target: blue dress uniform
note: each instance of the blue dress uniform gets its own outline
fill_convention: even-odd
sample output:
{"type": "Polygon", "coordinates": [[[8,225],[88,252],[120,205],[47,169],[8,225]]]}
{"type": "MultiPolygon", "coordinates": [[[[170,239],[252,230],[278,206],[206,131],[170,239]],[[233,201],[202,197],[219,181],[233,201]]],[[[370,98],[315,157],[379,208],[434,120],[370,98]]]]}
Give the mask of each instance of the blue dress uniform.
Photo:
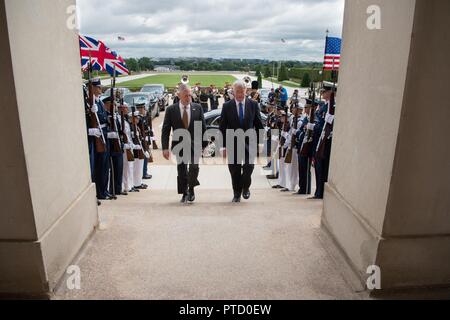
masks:
{"type": "MultiPolygon", "coordinates": [[[[109,151],[108,168],[107,185],[107,189],[110,195],[120,195],[122,192],[123,170],[123,145],[121,144],[122,150],[114,152],[113,148],[114,138],[110,138],[108,135],[104,137],[107,138],[108,149],[109,151]]],[[[121,132],[121,126],[117,116],[115,120],[113,115],[112,115],[106,110],[108,118],[108,134],[114,133],[111,121],[115,121],[118,132],[121,132]]],[[[103,104],[111,101],[110,97],[106,97],[108,98],[103,99],[103,104]]]]}
{"type": "Polygon", "coordinates": [[[323,199],[324,187],[327,177],[325,176],[326,172],[327,162],[329,163],[329,156],[328,159],[324,158],[322,159],[316,156],[316,150],[318,146],[323,129],[325,125],[325,116],[327,112],[328,108],[328,104],[321,103],[315,115],[316,117],[314,132],[313,147],[315,163],[316,186],[316,190],[314,198],[319,199],[323,199]]]}
{"type": "Polygon", "coordinates": [[[311,177],[310,170],[311,164],[310,160],[312,156],[312,153],[306,157],[301,156],[300,151],[302,147],[306,134],[306,127],[309,122],[309,117],[304,117],[301,124],[300,129],[297,133],[296,139],[297,143],[297,150],[299,151],[298,155],[299,169],[299,189],[298,194],[302,195],[311,194],[311,177]]]}
{"type": "MultiPolygon", "coordinates": [[[[108,174],[110,166],[109,163],[110,144],[106,142],[106,151],[102,153],[95,152],[94,159],[95,157],[95,181],[96,185],[97,197],[100,200],[108,200],[111,196],[108,191],[108,174]]],[[[98,97],[95,102],[97,106],[98,110],[97,114],[104,138],[107,139],[108,129],[108,114],[106,110],[102,101],[98,97]]]]}
{"type": "Polygon", "coordinates": [[[87,138],[88,146],[89,157],[90,165],[91,181],[95,183],[95,157],[94,159],[95,151],[95,139],[94,137],[89,135],[89,130],[90,126],[91,116],[89,108],[90,108],[88,100],[88,95],[86,86],[83,85],[83,90],[85,106],[85,113],[86,123],[88,134],[87,138]]]}

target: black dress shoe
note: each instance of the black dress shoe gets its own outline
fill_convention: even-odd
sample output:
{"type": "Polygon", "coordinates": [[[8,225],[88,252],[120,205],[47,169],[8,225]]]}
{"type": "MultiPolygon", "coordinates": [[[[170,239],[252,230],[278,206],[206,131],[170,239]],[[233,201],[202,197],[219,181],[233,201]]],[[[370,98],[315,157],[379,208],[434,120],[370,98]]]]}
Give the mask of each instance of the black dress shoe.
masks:
{"type": "Polygon", "coordinates": [[[241,202],[241,198],[239,197],[237,197],[235,196],[232,201],[232,203],[240,203],[241,202]]]}
{"type": "Polygon", "coordinates": [[[282,192],[287,192],[290,190],[287,188],[283,188],[279,191],[282,192]]]}
{"type": "Polygon", "coordinates": [[[128,194],[128,192],[124,192],[126,191],[122,192],[121,191],[120,195],[125,196],[129,195],[128,194]]]}
{"type": "Polygon", "coordinates": [[[144,184],[143,184],[140,186],[135,187],[135,189],[142,190],[144,190],[148,188],[148,185],[144,184]]]}
{"type": "Polygon", "coordinates": [[[190,202],[194,202],[195,200],[195,195],[194,190],[192,190],[188,192],[187,199],[190,202]]]}
{"type": "Polygon", "coordinates": [[[152,179],[152,175],[145,175],[147,176],[143,176],[144,181],[145,180],[149,180],[152,179]]]}
{"type": "Polygon", "coordinates": [[[277,179],[280,177],[277,175],[270,175],[266,177],[268,178],[266,179],[273,180],[277,179]]]}
{"type": "Polygon", "coordinates": [[[131,192],[139,192],[141,191],[133,187],[130,191],[131,192]]]}
{"type": "Polygon", "coordinates": [[[309,197],[308,200],[322,200],[323,198],[315,196],[311,197],[309,197]]]}
{"type": "Polygon", "coordinates": [[[274,189],[282,189],[283,187],[279,185],[276,185],[271,187],[274,189]]]}
{"type": "Polygon", "coordinates": [[[182,196],[182,200],[181,198],[180,203],[184,203],[183,204],[188,202],[188,196],[189,195],[185,194],[182,196]]]}
{"type": "Polygon", "coordinates": [[[250,199],[251,194],[249,190],[245,190],[243,193],[243,198],[246,200],[250,199]]]}
{"type": "Polygon", "coordinates": [[[97,202],[97,206],[101,206],[101,203],[98,199],[97,202]]]}
{"type": "Polygon", "coordinates": [[[98,200],[103,200],[106,201],[104,200],[108,201],[113,199],[114,198],[107,196],[103,196],[105,197],[99,197],[98,200]]]}

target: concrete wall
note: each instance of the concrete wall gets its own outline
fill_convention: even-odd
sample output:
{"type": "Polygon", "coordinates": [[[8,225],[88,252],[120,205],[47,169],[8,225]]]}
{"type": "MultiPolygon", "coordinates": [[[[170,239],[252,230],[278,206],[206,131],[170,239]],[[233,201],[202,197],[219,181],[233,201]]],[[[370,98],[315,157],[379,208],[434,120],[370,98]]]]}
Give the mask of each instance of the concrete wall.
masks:
{"type": "Polygon", "coordinates": [[[0,215],[0,292],[11,292],[38,293],[47,291],[54,286],[97,223],[97,211],[94,188],[90,178],[82,95],[77,31],[67,28],[67,9],[75,0],[42,0],[38,1],[26,0],[19,1],[1,0],[0,5],[1,26],[0,35],[9,37],[9,48],[3,46],[0,50],[1,61],[7,71],[0,75],[1,83],[6,92],[3,114],[7,114],[9,124],[0,128],[2,135],[9,137],[3,157],[8,161],[2,161],[0,171],[10,179],[1,182],[0,194],[6,203],[6,214],[0,215]],[[27,276],[32,264],[39,266],[39,275],[27,276]],[[18,275],[16,268],[24,268],[18,275]]]}
{"type": "Polygon", "coordinates": [[[324,205],[323,224],[329,230],[343,250],[360,278],[364,280],[367,267],[376,263],[382,268],[382,288],[423,285],[450,284],[449,272],[450,252],[446,254],[438,246],[450,247],[448,243],[450,201],[445,195],[450,193],[449,145],[439,138],[446,135],[449,108],[439,95],[429,96],[438,81],[445,79],[441,70],[446,50],[441,45],[448,37],[449,23],[447,19],[449,2],[444,0],[426,1],[403,0],[351,1],[346,2],[343,38],[343,53],[329,182],[326,187],[324,205]],[[381,8],[382,30],[370,30],[366,27],[367,9],[370,5],[377,5],[381,8]],[[420,245],[416,242],[423,236],[433,237],[436,241],[425,241],[420,245]],[[427,265],[427,275],[419,270],[427,265]],[[410,236],[402,241],[398,237],[410,236]],[[428,260],[423,250],[428,250],[428,260]],[[439,260],[447,258],[444,264],[439,260]]]}

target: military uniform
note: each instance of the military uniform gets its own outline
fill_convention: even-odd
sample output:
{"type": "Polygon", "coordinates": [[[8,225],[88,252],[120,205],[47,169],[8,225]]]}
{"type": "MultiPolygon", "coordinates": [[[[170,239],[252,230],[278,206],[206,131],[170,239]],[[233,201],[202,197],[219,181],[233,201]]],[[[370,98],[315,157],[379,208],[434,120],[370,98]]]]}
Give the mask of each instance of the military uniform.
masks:
{"type": "MultiPolygon", "coordinates": [[[[108,177],[109,183],[108,187],[109,193],[114,196],[122,194],[123,159],[123,146],[120,140],[119,133],[121,129],[121,125],[118,119],[118,115],[114,112],[114,108],[110,107],[111,108],[105,108],[108,116],[108,124],[107,141],[109,153],[109,161],[108,177]],[[114,127],[117,128],[117,131],[113,131],[114,127]],[[114,146],[118,146],[117,150],[115,150],[114,146]],[[115,126],[113,125],[115,122],[115,126]]],[[[104,106],[112,104],[110,97],[108,97],[102,100],[104,106]]]]}
{"type": "MultiPolygon", "coordinates": [[[[334,115],[329,115],[330,105],[331,101],[326,101],[326,103],[322,104],[318,111],[318,122],[317,131],[315,127],[315,135],[316,141],[314,150],[315,152],[315,156],[316,190],[314,197],[314,199],[323,199],[324,191],[324,184],[328,181],[328,177],[332,140],[332,131],[329,136],[325,136],[325,132],[324,128],[328,123],[331,127],[334,122],[334,115]],[[324,141],[324,151],[322,155],[318,154],[318,149],[322,140],[324,141]]],[[[324,82],[323,89],[326,91],[330,91],[334,90],[336,93],[336,84],[324,82]]]]}

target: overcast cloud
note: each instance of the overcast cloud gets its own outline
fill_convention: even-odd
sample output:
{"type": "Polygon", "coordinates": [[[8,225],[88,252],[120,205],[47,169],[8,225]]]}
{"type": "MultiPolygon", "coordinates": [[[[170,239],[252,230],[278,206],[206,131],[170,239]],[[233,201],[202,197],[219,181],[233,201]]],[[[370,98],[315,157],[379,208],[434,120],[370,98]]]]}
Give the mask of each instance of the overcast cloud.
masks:
{"type": "Polygon", "coordinates": [[[170,1],[140,0],[77,0],[79,15],[81,34],[101,39],[111,48],[118,51],[123,57],[195,57],[232,58],[260,58],[258,59],[321,61],[323,57],[325,32],[328,28],[332,36],[341,36],[344,5],[344,0],[222,0],[212,1],[206,0],[170,1]],[[125,37],[126,41],[118,41],[117,36],[125,37]],[[287,43],[282,43],[280,39],[285,39],[287,43]]]}

